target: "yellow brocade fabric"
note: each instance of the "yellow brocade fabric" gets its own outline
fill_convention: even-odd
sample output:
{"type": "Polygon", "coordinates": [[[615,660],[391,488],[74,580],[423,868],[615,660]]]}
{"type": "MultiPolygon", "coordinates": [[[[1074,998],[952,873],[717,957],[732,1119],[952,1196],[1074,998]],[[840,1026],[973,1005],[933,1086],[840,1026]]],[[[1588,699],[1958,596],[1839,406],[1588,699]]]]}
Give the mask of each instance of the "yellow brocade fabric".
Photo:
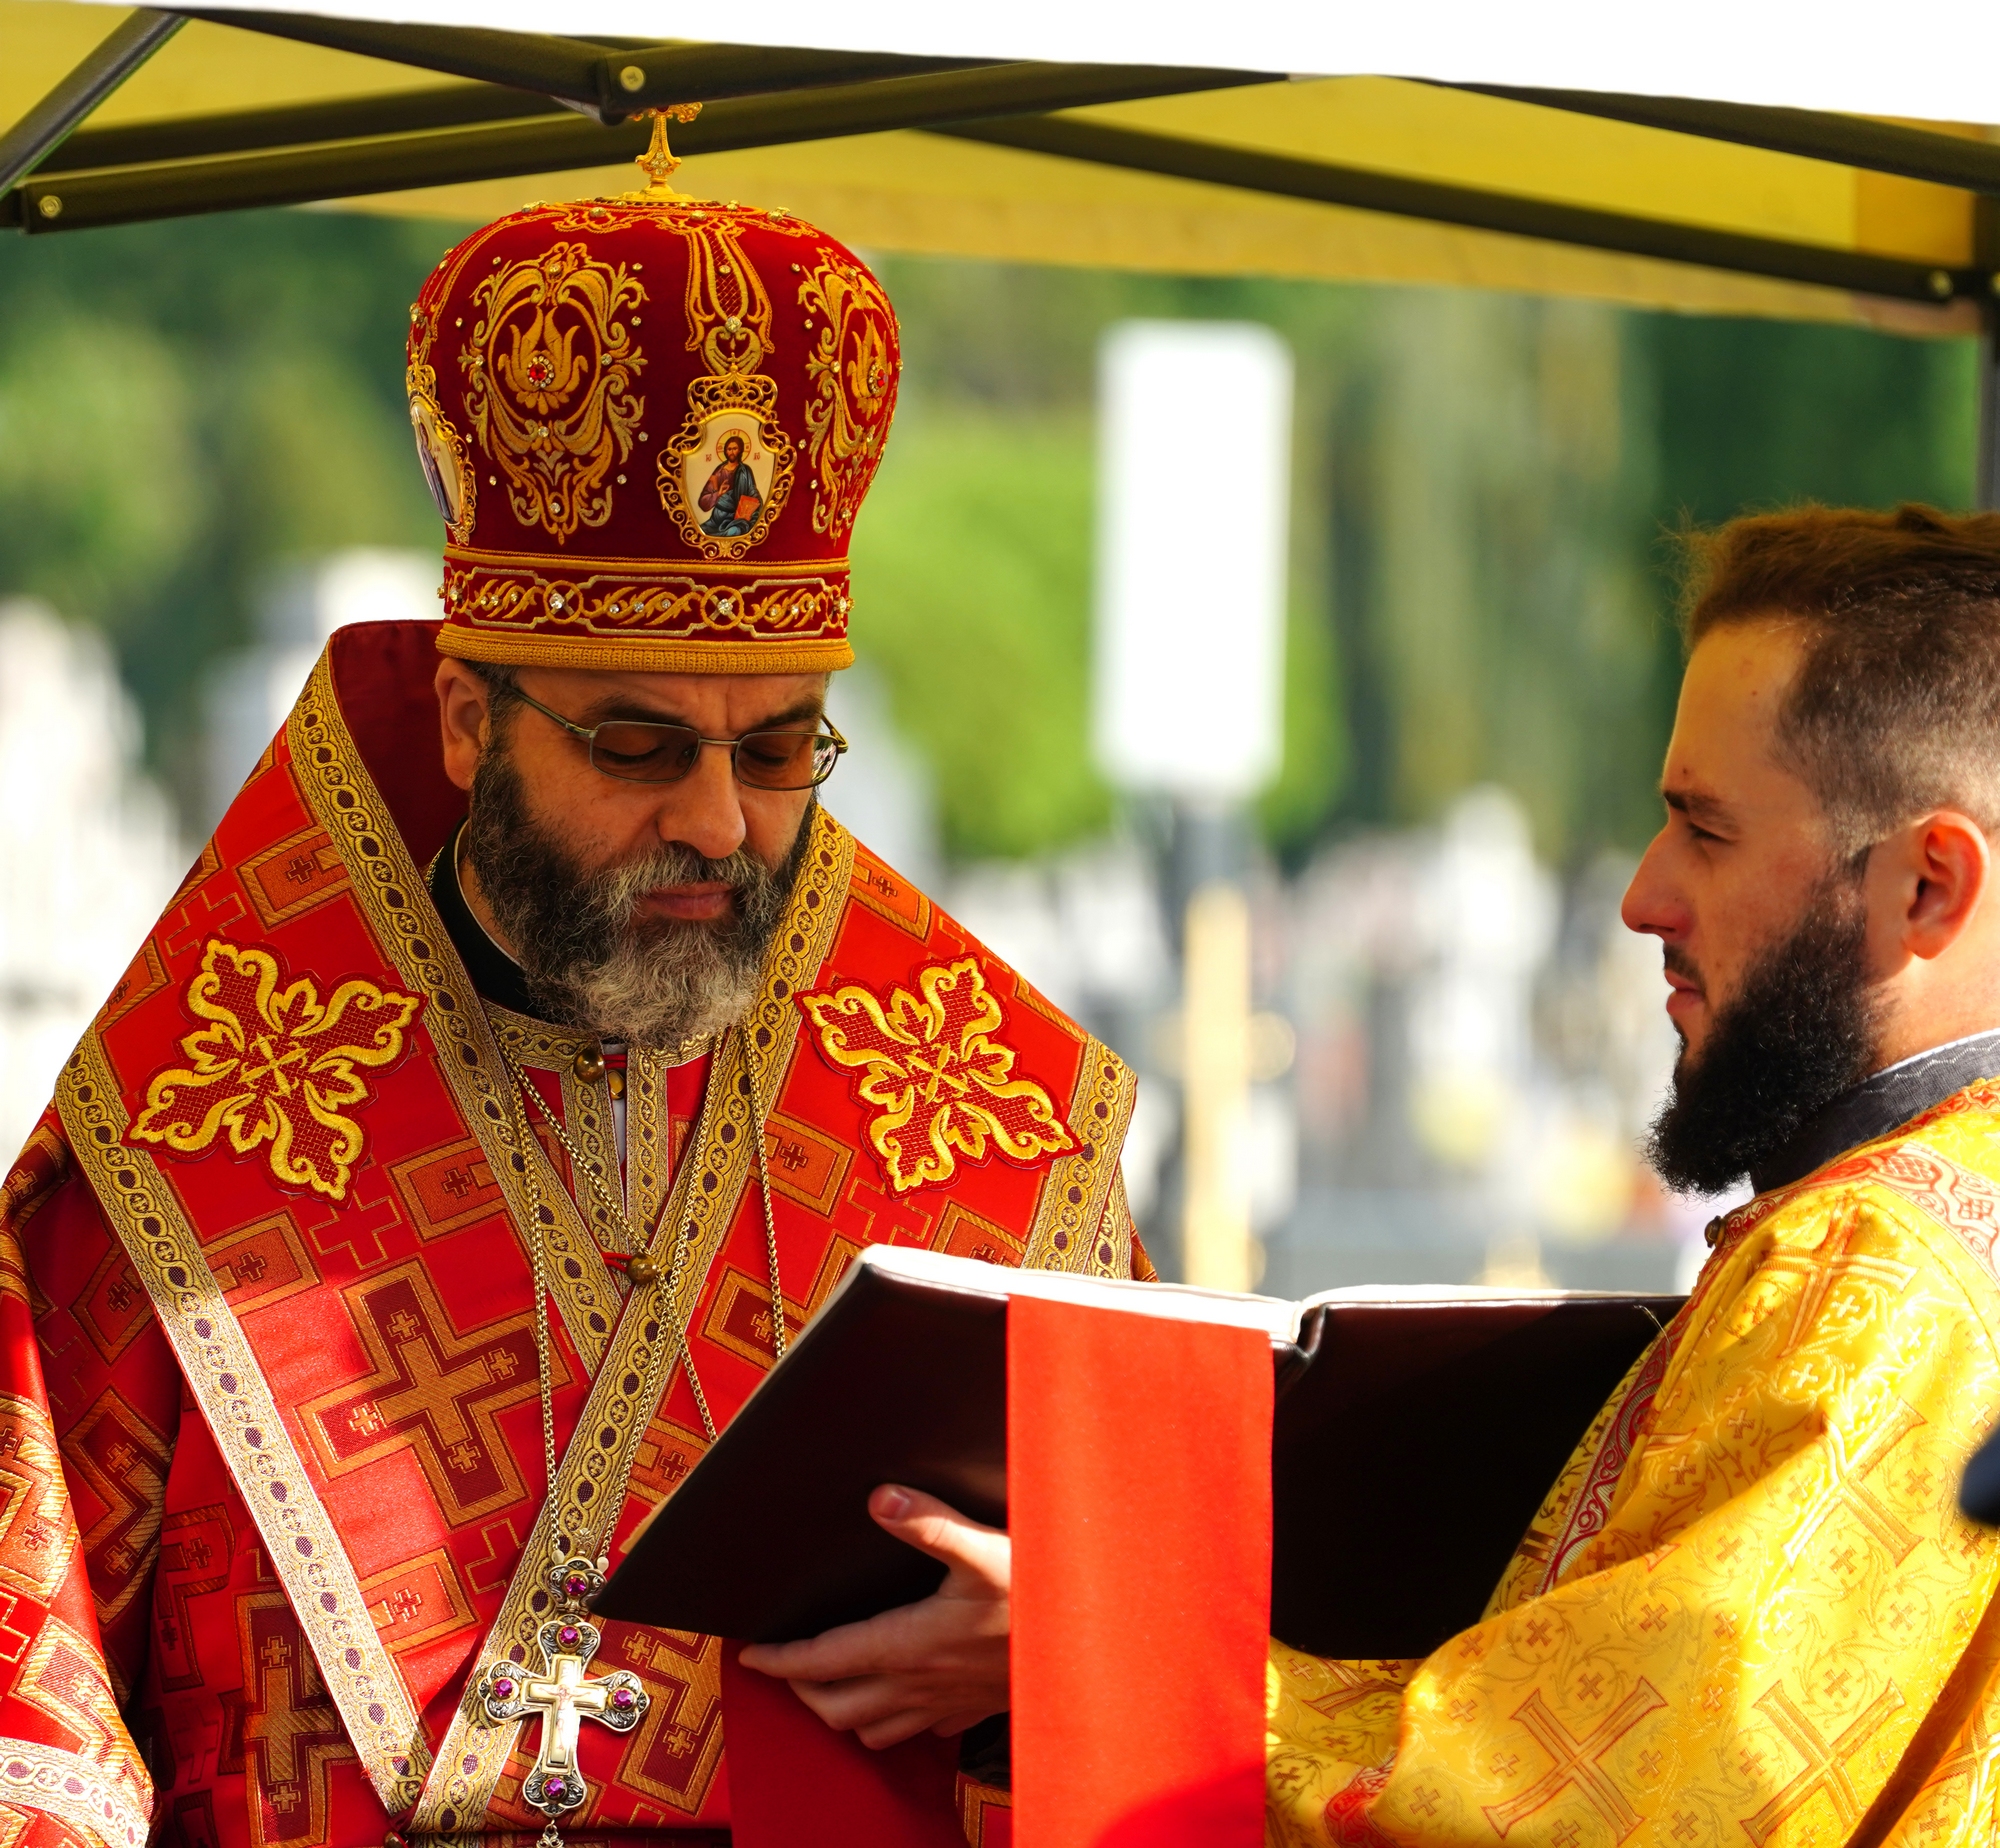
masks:
{"type": "Polygon", "coordinates": [[[1900,1848],[1990,1848],[2000,1837],[2000,1537],[1969,1525],[1955,1509],[1960,1471],[2000,1412],[2000,1083],[1982,1082],[1790,1188],[1758,1197],[1729,1218],[1690,1301],[1604,1409],[1539,1511],[1479,1623],[1420,1662],[1325,1662],[1273,1642],[1268,1675],[1268,1841],[1284,1848],[1900,1848]]]}

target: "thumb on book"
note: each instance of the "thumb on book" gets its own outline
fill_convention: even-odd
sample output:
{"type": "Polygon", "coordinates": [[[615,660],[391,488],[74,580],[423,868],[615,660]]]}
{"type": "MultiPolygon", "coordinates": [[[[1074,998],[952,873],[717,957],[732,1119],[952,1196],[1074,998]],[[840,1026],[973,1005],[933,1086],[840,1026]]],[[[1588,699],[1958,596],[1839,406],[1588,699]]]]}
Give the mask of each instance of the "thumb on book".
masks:
{"type": "Polygon", "coordinates": [[[973,1521],[938,1498],[896,1483],[877,1486],[869,1498],[869,1513],[886,1532],[951,1567],[963,1593],[1005,1595],[1010,1581],[1011,1549],[1006,1531],[973,1521]]]}

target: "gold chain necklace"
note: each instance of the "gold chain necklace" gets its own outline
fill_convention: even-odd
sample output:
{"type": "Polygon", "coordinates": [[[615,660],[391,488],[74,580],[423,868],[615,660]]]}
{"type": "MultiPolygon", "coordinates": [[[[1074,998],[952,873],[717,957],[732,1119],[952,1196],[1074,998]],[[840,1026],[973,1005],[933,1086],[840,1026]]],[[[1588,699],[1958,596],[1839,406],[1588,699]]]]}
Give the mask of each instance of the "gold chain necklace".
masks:
{"type": "MultiPolygon", "coordinates": [[[[637,1675],[622,1669],[592,1678],[587,1669],[601,1644],[601,1632],[588,1619],[588,1602],[605,1583],[609,1529],[568,1535],[559,1524],[556,1496],[559,1465],[554,1432],[547,1223],[525,1103],[531,1097],[569,1156],[573,1170],[598,1191],[630,1246],[625,1269],[631,1287],[626,1313],[640,1294],[664,1285],[668,1314],[679,1295],[691,1246],[692,1212],[680,1227],[664,1275],[650,1247],[640,1247],[629,1217],[605,1192],[508,1048],[502,1052],[517,1084],[513,1102],[533,1220],[529,1244],[534,1293],[539,1397],[546,1474],[550,1561],[544,1580],[555,1596],[555,1613],[536,1632],[544,1667],[539,1677],[509,1658],[485,1664],[472,1686],[475,1711],[492,1725],[538,1716],[542,1722],[536,1764],[521,1786],[522,1800],[546,1817],[540,1848],[561,1848],[560,1819],[583,1804],[588,1793],[578,1765],[579,1731],[586,1718],[627,1734],[641,1722],[651,1701],[637,1675]]],[[[753,1071],[746,1055],[769,1269],[774,1356],[782,1359],[787,1338],[761,1102],[753,1071]]],[[[717,1430],[693,1363],[688,1324],[670,1326],[655,1367],[668,1370],[681,1359],[710,1442],[717,1430]]],[[[722,1059],[718,1045],[689,1147],[699,1150],[706,1134],[722,1059]]],[[[606,1499],[607,1519],[614,1523],[621,1496],[606,1499]]],[[[642,1402],[652,1405],[659,1396],[646,1389],[642,1402]]]]}

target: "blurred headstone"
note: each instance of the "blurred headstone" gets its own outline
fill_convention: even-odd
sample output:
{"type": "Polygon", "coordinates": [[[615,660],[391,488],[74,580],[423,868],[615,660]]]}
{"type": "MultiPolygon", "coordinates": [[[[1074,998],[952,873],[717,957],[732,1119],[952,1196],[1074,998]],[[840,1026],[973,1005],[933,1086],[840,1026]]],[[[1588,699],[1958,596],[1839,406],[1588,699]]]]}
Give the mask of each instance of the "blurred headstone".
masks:
{"type": "Polygon", "coordinates": [[[222,658],[210,671],[207,698],[208,735],[207,826],[214,825],[285,720],[328,639],[336,629],[356,623],[383,620],[435,620],[439,616],[437,559],[423,552],[354,547],[295,569],[276,581],[259,610],[259,636],[254,646],[222,658]]]}
{"type": "Polygon", "coordinates": [[[0,1005],[0,1160],[10,1163],[51,1095],[59,1068],[174,890],[188,858],[165,799],[140,769],[141,723],[99,635],[69,626],[38,601],[0,602],[0,786],[9,796],[0,813],[0,1005]]]}

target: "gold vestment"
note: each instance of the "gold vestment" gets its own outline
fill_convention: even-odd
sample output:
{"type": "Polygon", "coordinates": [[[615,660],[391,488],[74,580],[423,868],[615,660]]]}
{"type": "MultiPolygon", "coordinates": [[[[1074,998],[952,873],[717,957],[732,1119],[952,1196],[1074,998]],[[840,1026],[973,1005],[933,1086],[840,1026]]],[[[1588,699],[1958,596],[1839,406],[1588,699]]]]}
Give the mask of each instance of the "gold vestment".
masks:
{"type": "Polygon", "coordinates": [[[2000,1081],[1980,1081],[1893,1132],[1730,1214],[1691,1299],[1614,1395],[1551,1490],[1478,1623],[1420,1662],[1328,1662],[1273,1642],[1268,1673],[1268,1842],[1289,1848],[1992,1848],[2000,1834],[2000,1539],[1959,1515],[1955,1493],[1964,1464],[2000,1411],[2000,1081]]]}

